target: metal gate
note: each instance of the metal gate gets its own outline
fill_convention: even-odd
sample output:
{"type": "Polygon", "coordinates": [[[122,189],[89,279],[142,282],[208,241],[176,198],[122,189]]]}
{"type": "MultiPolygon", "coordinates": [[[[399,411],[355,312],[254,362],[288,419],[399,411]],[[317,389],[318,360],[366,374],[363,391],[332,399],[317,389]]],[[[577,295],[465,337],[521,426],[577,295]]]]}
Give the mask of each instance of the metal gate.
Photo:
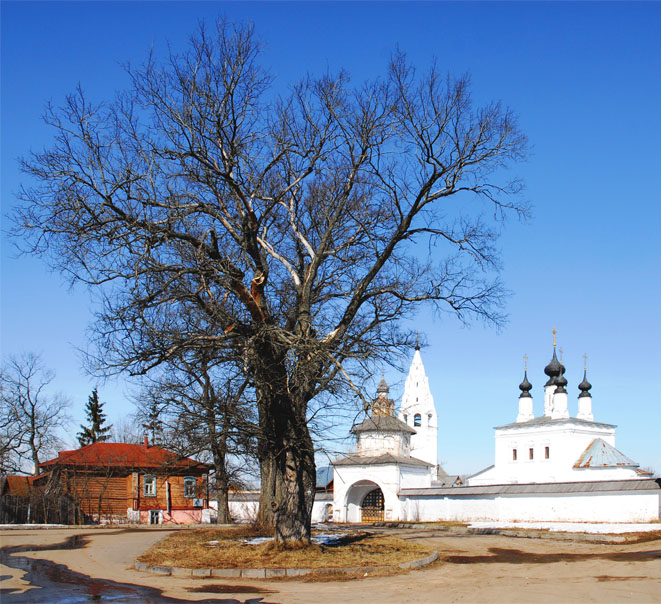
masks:
{"type": "Polygon", "coordinates": [[[384,498],[383,493],[380,488],[376,488],[368,493],[364,498],[361,507],[361,518],[362,522],[374,522],[383,521],[384,517],[384,498]]]}

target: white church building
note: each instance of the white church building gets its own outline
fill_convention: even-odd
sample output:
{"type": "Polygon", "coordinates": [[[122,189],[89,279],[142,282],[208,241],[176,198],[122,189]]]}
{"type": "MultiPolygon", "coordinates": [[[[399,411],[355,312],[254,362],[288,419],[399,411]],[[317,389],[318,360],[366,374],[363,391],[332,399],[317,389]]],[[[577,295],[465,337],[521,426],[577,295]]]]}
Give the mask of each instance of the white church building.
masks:
{"type": "Polygon", "coordinates": [[[661,519],[661,481],[640,470],[640,466],[615,448],[615,425],[594,421],[589,383],[585,372],[580,384],[576,417],[570,416],[564,366],[557,358],[554,341],[553,357],[544,370],[548,378],[544,390],[544,415],[534,417],[531,387],[526,370],[520,387],[519,408],[515,422],[495,428],[495,459],[493,465],[469,477],[465,485],[456,477],[448,477],[438,464],[438,417],[419,349],[415,350],[397,418],[385,379],[379,384],[369,417],[351,429],[357,440],[355,452],[333,462],[333,520],[343,522],[456,520],[461,521],[492,520],[508,521],[517,520],[639,522],[661,519]]]}

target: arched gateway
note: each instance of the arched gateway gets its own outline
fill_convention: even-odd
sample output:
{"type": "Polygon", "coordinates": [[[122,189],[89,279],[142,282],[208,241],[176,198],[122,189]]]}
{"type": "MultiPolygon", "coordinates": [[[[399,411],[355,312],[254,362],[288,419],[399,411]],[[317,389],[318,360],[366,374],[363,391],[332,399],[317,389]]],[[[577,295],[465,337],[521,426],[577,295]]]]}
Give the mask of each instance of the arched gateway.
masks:
{"type": "Polygon", "coordinates": [[[382,490],[378,487],[370,491],[363,499],[361,507],[361,522],[376,522],[384,520],[384,496],[382,490]]]}

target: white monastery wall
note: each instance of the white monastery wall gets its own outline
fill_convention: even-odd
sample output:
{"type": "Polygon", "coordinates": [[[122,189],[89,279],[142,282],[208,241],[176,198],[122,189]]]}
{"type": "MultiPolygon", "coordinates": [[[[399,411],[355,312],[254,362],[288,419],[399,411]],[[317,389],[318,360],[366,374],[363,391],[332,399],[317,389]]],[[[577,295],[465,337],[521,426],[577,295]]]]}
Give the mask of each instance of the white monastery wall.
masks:
{"type": "Polygon", "coordinates": [[[543,521],[606,522],[647,522],[661,518],[661,496],[658,491],[646,492],[626,492],[565,494],[492,495],[428,497],[406,497],[403,503],[403,520],[413,521],[543,521]]]}

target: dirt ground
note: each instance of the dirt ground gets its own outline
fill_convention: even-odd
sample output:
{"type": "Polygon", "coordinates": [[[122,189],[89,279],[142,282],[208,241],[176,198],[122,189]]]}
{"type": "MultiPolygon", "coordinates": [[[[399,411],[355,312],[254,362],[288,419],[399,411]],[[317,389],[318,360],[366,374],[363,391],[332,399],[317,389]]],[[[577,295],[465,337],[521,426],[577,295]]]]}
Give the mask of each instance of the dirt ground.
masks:
{"type": "Polygon", "coordinates": [[[209,602],[322,603],[364,604],[377,601],[381,604],[461,602],[553,602],[661,602],[661,540],[632,544],[595,544],[580,542],[580,537],[570,541],[506,537],[501,535],[475,535],[426,529],[401,529],[393,531],[399,536],[428,544],[439,551],[441,560],[424,569],[390,577],[373,577],[331,582],[210,579],[166,577],[139,572],[132,568],[133,558],[172,531],[168,529],[83,529],[0,530],[0,545],[3,549],[0,567],[0,602],[55,602],[66,599],[47,582],[33,588],[23,577],[37,577],[35,568],[41,568],[48,580],[63,583],[96,585],[93,598],[103,600],[102,579],[121,589],[140,587],[141,594],[118,601],[165,602],[205,601],[209,602]],[[27,571],[10,567],[15,563],[7,557],[19,556],[31,563],[23,566],[27,571]],[[81,536],[66,549],[62,544],[75,535],[81,536]],[[57,566],[39,560],[56,562],[57,566]]]}

